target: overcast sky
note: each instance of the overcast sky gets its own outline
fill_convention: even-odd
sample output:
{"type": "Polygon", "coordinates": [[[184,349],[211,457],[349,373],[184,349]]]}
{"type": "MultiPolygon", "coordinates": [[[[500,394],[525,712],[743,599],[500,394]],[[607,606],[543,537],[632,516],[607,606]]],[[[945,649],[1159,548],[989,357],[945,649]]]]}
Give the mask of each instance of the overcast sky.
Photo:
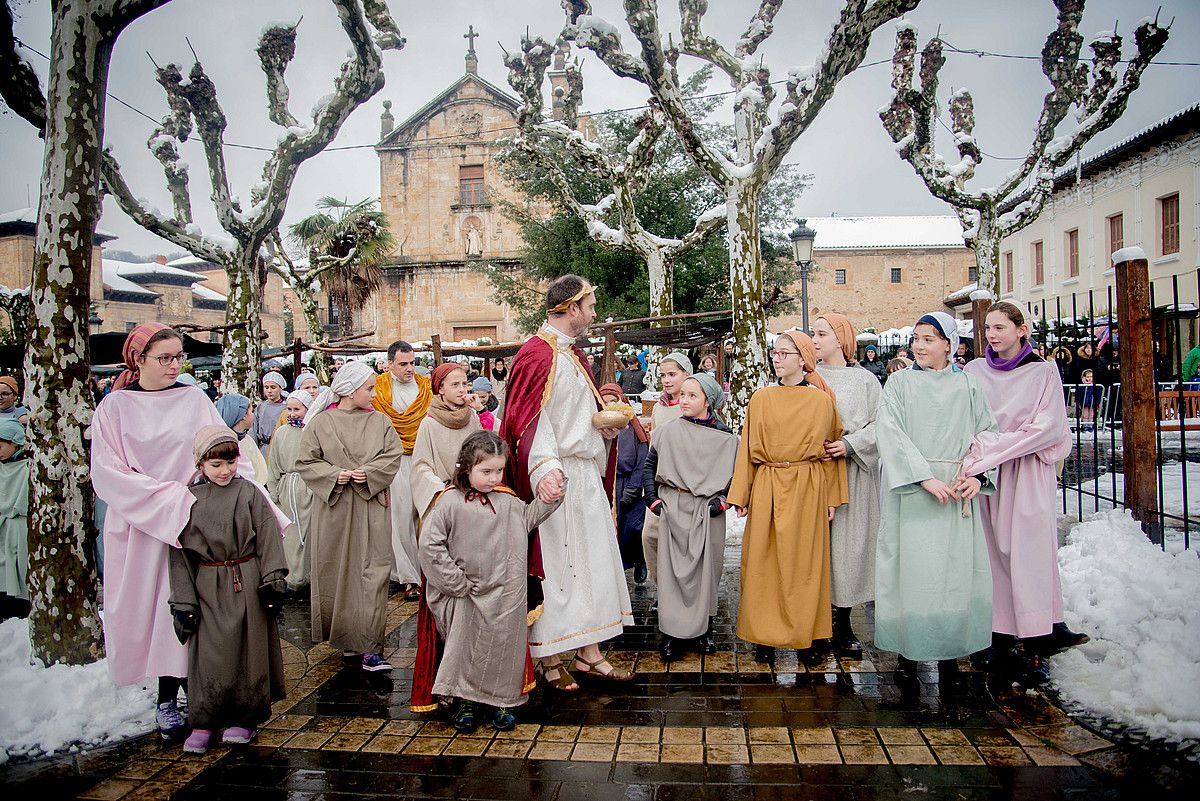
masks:
{"type": "MultiPolygon", "coordinates": [[[[349,46],[328,0],[177,0],[141,19],[123,33],[114,52],[108,91],[158,120],[167,109],[146,51],[159,63],[192,64],[187,35],[216,86],[230,124],[225,138],[231,143],[273,147],[280,130],[266,118],[264,78],[253,50],[264,24],[301,17],[296,58],[288,72],[294,115],[303,120],[314,102],[327,93],[349,46]]],[[[345,123],[333,146],[366,145],[316,156],[300,168],[285,218],[286,225],[312,212],[315,199],[328,194],[355,200],[379,195],[378,160],[370,146],[377,141],[382,100],[391,100],[398,123],[462,75],[468,23],[482,34],[476,43],[481,77],[507,88],[499,44],[515,50],[525,28],[552,41],[564,22],[558,0],[443,0],[421,3],[391,1],[391,10],[408,43],[403,50],[385,55],[386,86],[345,123]]],[[[948,213],[948,207],[930,197],[909,166],[898,158],[876,114],[890,99],[890,63],[862,68],[844,80],[815,123],[800,137],[787,159],[815,176],[795,212],[802,217],[948,213]]],[[[1037,61],[949,54],[942,76],[942,108],[951,88],[968,87],[974,93],[979,144],[990,157],[1023,156],[1047,86],[1037,61]]],[[[940,28],[943,39],[959,48],[1036,56],[1055,21],[1050,0],[926,0],[907,18],[918,25],[922,44],[940,28]]],[[[1085,157],[1200,99],[1200,67],[1155,65],[1148,69],[1122,120],[1087,146],[1085,157]]],[[[831,0],[791,0],[777,16],[774,35],[759,49],[775,80],[785,78],[787,67],[810,64],[842,4],[831,0]]],[[[159,165],[144,147],[153,123],[109,99],[105,139],[116,151],[135,193],[168,210],[171,206],[159,165]]],[[[37,203],[42,145],[26,123],[4,109],[0,116],[4,177],[0,185],[0,212],[37,203]]],[[[1200,1],[1161,0],[1161,21],[1176,19],[1160,61],[1200,62],[1200,1]]],[[[1132,30],[1138,19],[1157,10],[1159,0],[1090,0],[1081,28],[1086,40],[1117,23],[1131,55],[1132,30]]],[[[618,79],[585,53],[585,107],[592,111],[639,105],[647,96],[636,82],[618,79]]],[[[120,237],[109,246],[148,255],[180,249],[145,232],[107,200],[101,226],[120,237]]],[[[705,31],[731,46],[758,2],[715,0],[705,21],[705,31]]],[[[50,0],[9,0],[15,4],[18,37],[45,53],[49,37],[50,0]]],[[[192,192],[197,222],[215,230],[202,151],[190,142],[184,152],[192,167],[192,192]]],[[[260,175],[264,153],[229,148],[228,155],[234,192],[245,200],[260,175]]],[[[875,35],[866,63],[890,58],[895,28],[888,24],[875,35]]],[[[991,186],[1017,163],[988,158],[973,186],[991,186]]],[[[622,30],[627,49],[634,47],[616,0],[599,0],[594,7],[622,30]]],[[[676,3],[661,2],[664,30],[677,30],[676,3]]],[[[27,52],[26,57],[45,75],[45,61],[27,52]]],[[[680,67],[699,65],[685,56],[680,67]]],[[[714,78],[712,91],[727,89],[714,78]]]]}

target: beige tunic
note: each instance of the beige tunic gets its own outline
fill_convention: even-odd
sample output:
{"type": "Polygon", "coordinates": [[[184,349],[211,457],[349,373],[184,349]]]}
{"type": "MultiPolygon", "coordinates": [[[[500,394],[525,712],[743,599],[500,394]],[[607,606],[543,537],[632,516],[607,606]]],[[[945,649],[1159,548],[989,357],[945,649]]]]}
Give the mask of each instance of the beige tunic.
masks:
{"type": "Polygon", "coordinates": [[[834,606],[848,607],[874,600],[876,540],[880,523],[880,465],[875,433],[875,423],[879,410],[882,388],[877,378],[862,367],[827,367],[819,364],[818,372],[835,392],[837,409],[845,432],[843,438],[850,452],[846,462],[849,504],[838,507],[831,525],[831,578],[832,602],[834,606]]]}
{"type": "MultiPolygon", "coordinates": [[[[420,570],[417,561],[416,528],[411,486],[412,456],[406,454],[402,458],[395,478],[392,483],[390,513],[392,528],[392,546],[394,566],[391,579],[403,584],[420,584],[420,570]]],[[[392,377],[392,407],[398,412],[406,412],[419,396],[419,386],[415,380],[403,383],[392,377]]]]}
{"type": "Polygon", "coordinates": [[[376,411],[344,411],[336,408],[322,412],[305,427],[295,468],[315,495],[309,544],[313,568],[311,579],[312,636],[317,641],[328,640],[334,647],[364,653],[380,653],[385,635],[388,582],[392,563],[388,491],[403,454],[403,445],[388,419],[376,411]],[[336,484],[339,471],[361,469],[367,473],[367,483],[336,484]]]}
{"type": "Polygon", "coordinates": [[[727,515],[709,516],[709,499],[722,495],[729,486],[737,456],[738,439],[734,434],[677,418],[655,432],[654,445],[658,458],[655,480],[659,498],[663,501],[658,558],[659,629],[666,635],[684,639],[698,637],[707,630],[709,618],[717,613],[718,587],[723,568],[727,515]]]}
{"type": "Polygon", "coordinates": [[[412,502],[418,520],[424,515],[435,495],[442,490],[453,475],[457,458],[463,443],[471,434],[482,430],[477,413],[468,417],[468,422],[462,429],[451,429],[431,417],[427,417],[421,423],[413,449],[411,474],[412,502]]]}
{"type": "Polygon", "coordinates": [[[426,600],[445,645],[433,688],[436,694],[505,708],[525,703],[523,681],[528,635],[527,589],[529,534],[562,503],[544,504],[535,498],[529,505],[507,492],[497,491],[469,500],[461,490],[451,489],[441,494],[422,522],[419,549],[420,564],[426,578],[426,600]]]}
{"type": "MultiPolygon", "coordinates": [[[[652,514],[645,514],[642,535],[643,552],[649,577],[656,585],[658,582],[658,549],[661,525],[661,518],[652,514]]],[[[671,421],[680,418],[682,414],[681,406],[677,403],[671,406],[658,402],[653,407],[651,413],[652,424],[650,433],[651,445],[654,443],[655,432],[671,421]]]]}
{"type": "Polygon", "coordinates": [[[308,586],[311,572],[311,557],[308,549],[313,503],[313,493],[296,471],[296,462],[304,430],[286,424],[274,433],[271,440],[267,462],[267,476],[266,487],[271,497],[293,523],[284,534],[283,549],[288,568],[287,584],[292,590],[308,586]]]}

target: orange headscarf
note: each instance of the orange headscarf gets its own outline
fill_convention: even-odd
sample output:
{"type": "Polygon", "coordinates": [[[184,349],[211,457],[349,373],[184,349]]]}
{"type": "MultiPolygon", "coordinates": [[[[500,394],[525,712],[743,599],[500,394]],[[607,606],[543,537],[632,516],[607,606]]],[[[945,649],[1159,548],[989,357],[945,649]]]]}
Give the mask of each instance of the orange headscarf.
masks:
{"type": "MultiPolygon", "coordinates": [[[[608,383],[603,385],[599,389],[599,393],[601,397],[608,396],[616,397],[623,403],[629,404],[629,400],[620,386],[614,383],[608,383]]],[[[648,442],[649,438],[636,414],[630,424],[634,431],[636,438],[641,442],[648,442]]]]}
{"type": "Polygon", "coordinates": [[[815,347],[810,337],[799,329],[782,332],[779,337],[786,337],[794,343],[801,356],[803,362],[804,380],[811,385],[825,392],[832,399],[836,400],[836,396],[833,390],[821,377],[816,371],[817,360],[815,347]]]}
{"type": "Polygon", "coordinates": [[[856,361],[857,332],[847,316],[839,313],[830,312],[819,315],[816,319],[824,319],[834,332],[844,354],[847,363],[852,363],[856,361]]]}
{"type": "Polygon", "coordinates": [[[466,369],[463,365],[452,362],[444,362],[436,367],[432,372],[431,379],[431,389],[434,394],[439,394],[443,383],[450,373],[456,370],[461,370],[466,374],[466,369]]]}
{"type": "Polygon", "coordinates": [[[123,345],[122,352],[125,368],[113,384],[113,391],[120,390],[140,379],[140,371],[137,364],[137,359],[142,353],[149,339],[155,334],[163,330],[169,329],[169,326],[155,322],[148,322],[136,326],[129,332],[123,345]]]}

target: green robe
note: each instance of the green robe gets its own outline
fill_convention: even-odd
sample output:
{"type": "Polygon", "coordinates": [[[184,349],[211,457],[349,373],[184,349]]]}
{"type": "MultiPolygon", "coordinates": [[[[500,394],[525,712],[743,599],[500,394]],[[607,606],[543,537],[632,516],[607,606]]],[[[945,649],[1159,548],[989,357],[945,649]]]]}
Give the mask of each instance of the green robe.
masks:
{"type": "Polygon", "coordinates": [[[28,523],[29,459],[21,457],[0,463],[0,593],[24,599],[29,598],[26,580],[28,565],[28,523]]]}
{"type": "MultiPolygon", "coordinates": [[[[990,646],[992,588],[989,557],[977,502],[973,500],[965,507],[953,499],[943,505],[919,483],[933,477],[952,485],[975,434],[998,429],[994,417],[975,377],[960,371],[913,370],[895,372],[885,386],[875,432],[883,468],[881,522],[877,546],[875,612],[875,647],[895,652],[915,661],[954,659],[990,646]]],[[[995,489],[993,470],[984,483],[984,493],[995,489]]]]}

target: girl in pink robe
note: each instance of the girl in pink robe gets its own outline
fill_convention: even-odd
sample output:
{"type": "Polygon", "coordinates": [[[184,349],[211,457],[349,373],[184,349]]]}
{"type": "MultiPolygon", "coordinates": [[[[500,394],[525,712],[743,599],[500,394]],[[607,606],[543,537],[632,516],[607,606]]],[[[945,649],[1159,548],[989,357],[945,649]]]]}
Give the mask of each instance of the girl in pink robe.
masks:
{"type": "MultiPolygon", "coordinates": [[[[1028,328],[1018,307],[997,302],[987,316],[987,358],[970,361],[963,370],[976,377],[993,410],[1000,431],[977,434],[963,463],[962,474],[971,476],[999,467],[996,493],[979,499],[993,582],[993,657],[1004,663],[1017,639],[1048,637],[1064,619],[1057,557],[1056,463],[1070,454],[1071,442],[1061,381],[1057,367],[1034,354],[1028,340],[1028,328]]],[[[1045,670],[1033,653],[1017,668],[1036,681],[1045,670]]]]}
{"type": "MultiPolygon", "coordinates": [[[[184,724],[176,703],[176,695],[187,675],[187,650],[176,637],[169,605],[168,549],[179,547],[178,537],[188,523],[195,498],[187,486],[197,473],[191,448],[195,433],[205,425],[223,425],[223,420],[205,394],[197,388],[176,382],[182,360],[182,341],[177,333],[159,323],[138,325],[129,335],[123,350],[127,369],[118,380],[121,389],[108,394],[97,407],[91,424],[91,472],[95,493],[109,505],[103,532],[105,551],[103,577],[104,599],[103,624],[108,667],[114,682],[125,685],[156,677],[160,678],[158,726],[164,738],[183,736],[184,724]]],[[[244,457],[238,463],[239,476],[253,478],[253,469],[244,457]]]]}

